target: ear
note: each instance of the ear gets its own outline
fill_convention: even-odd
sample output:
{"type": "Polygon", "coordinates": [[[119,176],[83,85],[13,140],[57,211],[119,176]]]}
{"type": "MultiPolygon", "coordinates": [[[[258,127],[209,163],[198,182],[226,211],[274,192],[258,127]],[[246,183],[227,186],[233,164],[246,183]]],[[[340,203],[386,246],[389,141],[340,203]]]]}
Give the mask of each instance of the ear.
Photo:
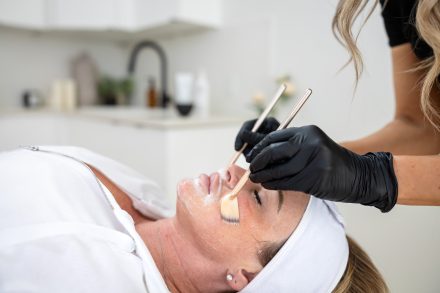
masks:
{"type": "Polygon", "coordinates": [[[232,279],[228,280],[227,278],[227,281],[228,285],[235,291],[239,291],[246,287],[258,273],[250,272],[249,272],[244,269],[240,269],[234,273],[230,272],[229,274],[232,275],[232,279]]]}

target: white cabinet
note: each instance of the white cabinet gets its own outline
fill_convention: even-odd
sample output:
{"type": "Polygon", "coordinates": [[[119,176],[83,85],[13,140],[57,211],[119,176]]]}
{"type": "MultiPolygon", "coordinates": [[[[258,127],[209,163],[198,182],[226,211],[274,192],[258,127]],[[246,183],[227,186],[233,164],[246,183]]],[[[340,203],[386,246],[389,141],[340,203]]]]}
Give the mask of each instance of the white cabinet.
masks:
{"type": "Polygon", "coordinates": [[[24,112],[0,116],[0,151],[14,149],[21,145],[74,145],[84,147],[119,161],[133,168],[159,184],[164,190],[168,199],[172,202],[176,199],[176,185],[182,178],[195,177],[202,173],[211,173],[221,168],[225,168],[234,152],[233,147],[233,141],[241,123],[237,120],[209,125],[195,124],[181,126],[165,123],[147,126],[126,119],[118,118],[107,119],[99,116],[75,114],[65,115],[47,112],[38,113],[28,113],[24,112]]]}
{"type": "Polygon", "coordinates": [[[220,27],[222,20],[221,0],[164,0],[160,1],[154,0],[136,0],[136,22],[138,28],[153,27],[157,27],[167,23],[176,25],[180,24],[197,25],[208,27],[220,27]]]}
{"type": "Polygon", "coordinates": [[[131,125],[113,124],[97,120],[81,119],[70,120],[66,133],[70,136],[68,144],[82,146],[117,160],[135,169],[156,182],[163,188],[168,198],[171,202],[175,201],[177,183],[184,178],[195,177],[202,173],[209,173],[214,172],[221,168],[225,168],[234,152],[233,143],[239,124],[210,127],[201,127],[177,129],[173,128],[165,129],[160,129],[137,127],[131,125]]]}
{"type": "Polygon", "coordinates": [[[45,12],[46,6],[46,0],[0,0],[0,24],[8,26],[23,28],[30,28],[41,29],[46,26],[45,12]]]}
{"type": "Polygon", "coordinates": [[[0,24],[8,26],[42,30],[103,31],[144,32],[150,30],[157,32],[177,31],[201,28],[215,28],[221,26],[222,14],[221,0],[31,0],[0,0],[0,24]]]}
{"type": "Polygon", "coordinates": [[[19,146],[37,144],[37,145],[50,144],[67,144],[66,130],[66,119],[58,115],[49,115],[29,114],[17,114],[0,116],[0,151],[13,149],[19,146]]]}
{"type": "Polygon", "coordinates": [[[46,0],[47,12],[47,27],[50,29],[63,30],[107,30],[111,29],[120,30],[135,29],[135,22],[133,17],[135,9],[135,0],[50,0],[46,0]]]}

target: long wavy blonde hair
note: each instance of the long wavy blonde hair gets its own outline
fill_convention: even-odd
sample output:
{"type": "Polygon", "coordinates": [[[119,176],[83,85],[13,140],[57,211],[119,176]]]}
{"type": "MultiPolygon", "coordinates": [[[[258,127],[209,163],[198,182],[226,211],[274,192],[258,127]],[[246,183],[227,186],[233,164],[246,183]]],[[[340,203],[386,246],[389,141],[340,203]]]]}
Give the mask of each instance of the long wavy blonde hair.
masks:
{"type": "MultiPolygon", "coordinates": [[[[434,89],[440,89],[439,79],[440,71],[440,0],[419,0],[417,6],[416,21],[415,25],[421,38],[433,49],[433,56],[422,61],[415,68],[415,70],[424,70],[423,78],[421,81],[421,107],[425,116],[438,132],[440,129],[440,111],[438,105],[439,101],[435,101],[432,93],[434,89]]],[[[353,25],[358,17],[368,4],[369,0],[340,0],[338,4],[332,24],[333,32],[338,40],[349,52],[351,57],[346,64],[353,62],[356,76],[356,86],[363,70],[362,56],[356,44],[360,30],[355,34],[352,29],[353,25]]],[[[361,28],[372,14],[379,2],[378,0],[374,0],[374,3],[363,22],[361,28]]],[[[389,0],[385,2],[396,1],[397,0],[389,0]]]]}

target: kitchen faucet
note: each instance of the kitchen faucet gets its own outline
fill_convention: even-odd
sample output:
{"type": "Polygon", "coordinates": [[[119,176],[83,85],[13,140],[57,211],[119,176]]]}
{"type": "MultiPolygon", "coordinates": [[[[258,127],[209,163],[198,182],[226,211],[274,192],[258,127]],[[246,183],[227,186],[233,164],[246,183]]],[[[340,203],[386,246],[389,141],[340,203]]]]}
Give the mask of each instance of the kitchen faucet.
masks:
{"type": "Polygon", "coordinates": [[[155,42],[147,40],[137,43],[131,52],[128,65],[128,71],[129,75],[133,75],[135,70],[136,63],[137,57],[140,51],[145,48],[150,48],[157,52],[160,61],[161,95],[161,107],[166,108],[169,102],[169,98],[167,92],[167,61],[165,53],[162,47],[155,42]]]}

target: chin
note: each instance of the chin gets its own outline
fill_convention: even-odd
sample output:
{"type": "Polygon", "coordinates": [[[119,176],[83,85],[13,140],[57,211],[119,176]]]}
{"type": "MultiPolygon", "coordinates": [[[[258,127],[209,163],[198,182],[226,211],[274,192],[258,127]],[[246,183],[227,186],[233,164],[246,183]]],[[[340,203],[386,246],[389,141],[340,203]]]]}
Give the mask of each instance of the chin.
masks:
{"type": "Polygon", "coordinates": [[[187,198],[192,196],[192,192],[190,192],[194,189],[193,186],[193,180],[191,179],[182,179],[177,185],[177,199],[180,200],[187,200],[189,199],[187,198]]]}
{"type": "Polygon", "coordinates": [[[219,210],[219,206],[215,204],[207,204],[207,200],[206,197],[197,185],[197,179],[184,179],[178,183],[177,191],[176,215],[180,221],[185,221],[189,226],[193,226],[193,228],[202,229],[206,228],[206,226],[211,227],[218,224],[218,219],[220,219],[219,210]]]}

